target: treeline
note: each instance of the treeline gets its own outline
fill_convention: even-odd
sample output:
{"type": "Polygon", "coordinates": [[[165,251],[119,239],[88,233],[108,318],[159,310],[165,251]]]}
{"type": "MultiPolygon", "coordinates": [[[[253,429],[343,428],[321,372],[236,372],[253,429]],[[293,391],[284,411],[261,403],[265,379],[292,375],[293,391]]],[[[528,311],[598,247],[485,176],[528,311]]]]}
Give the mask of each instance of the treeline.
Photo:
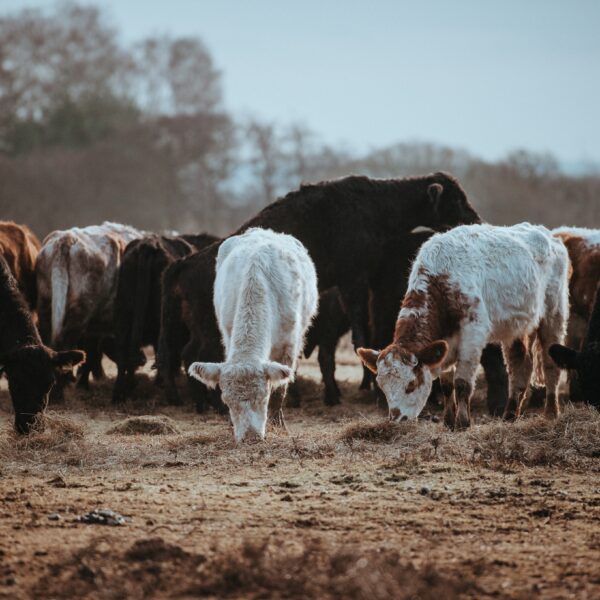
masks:
{"type": "Polygon", "coordinates": [[[600,176],[569,177],[562,173],[553,157],[516,151],[500,163],[489,164],[461,151],[424,144],[400,144],[360,156],[322,143],[308,127],[239,120],[225,110],[219,73],[208,50],[199,38],[153,37],[126,47],[104,13],[96,7],[63,4],[51,11],[25,10],[0,19],[0,218],[29,223],[40,236],[56,228],[115,220],[151,230],[209,231],[226,234],[270,201],[303,183],[358,173],[379,177],[396,177],[446,169],[459,177],[477,209],[489,222],[506,223],[528,220],[553,226],[565,223],[600,227],[600,176]]]}

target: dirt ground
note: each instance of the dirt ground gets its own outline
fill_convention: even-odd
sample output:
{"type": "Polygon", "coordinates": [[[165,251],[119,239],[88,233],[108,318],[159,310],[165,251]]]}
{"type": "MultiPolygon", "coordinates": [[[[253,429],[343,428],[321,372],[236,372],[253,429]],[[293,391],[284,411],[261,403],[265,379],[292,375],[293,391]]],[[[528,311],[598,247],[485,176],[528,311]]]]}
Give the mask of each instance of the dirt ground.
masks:
{"type": "Polygon", "coordinates": [[[148,378],[142,378],[133,401],[118,411],[110,406],[110,381],[93,384],[89,393],[71,392],[64,405],[51,407],[45,431],[20,439],[11,432],[12,412],[5,386],[0,394],[0,598],[304,598],[600,598],[600,416],[590,409],[567,407],[562,417],[550,423],[535,415],[512,425],[490,420],[480,411],[470,432],[452,433],[430,420],[391,426],[384,423],[386,412],[375,406],[370,393],[357,391],[361,370],[346,349],[337,373],[344,392],[343,405],[332,409],[323,406],[315,361],[305,361],[300,368],[302,408],[286,410],[288,431],[270,431],[265,442],[235,446],[228,420],[214,414],[196,415],[191,406],[177,409],[165,406],[148,378]],[[108,432],[131,415],[155,415],[159,427],[171,427],[171,433],[149,435],[108,432]],[[112,509],[127,518],[121,527],[83,523],[76,518],[96,508],[112,509]]]}

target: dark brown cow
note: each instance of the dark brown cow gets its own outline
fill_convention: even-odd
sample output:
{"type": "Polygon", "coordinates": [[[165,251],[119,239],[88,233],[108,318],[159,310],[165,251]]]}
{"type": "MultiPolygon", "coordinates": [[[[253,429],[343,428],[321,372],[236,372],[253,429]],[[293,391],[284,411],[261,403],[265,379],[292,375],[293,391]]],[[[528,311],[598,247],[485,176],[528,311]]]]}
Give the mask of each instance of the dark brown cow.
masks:
{"type": "MultiPolygon", "coordinates": [[[[353,176],[334,181],[304,186],[271,204],[238,230],[236,235],[251,227],[262,227],[293,235],[307,248],[316,266],[321,290],[338,287],[351,324],[354,346],[360,346],[368,337],[368,300],[371,281],[383,260],[390,240],[399,238],[419,226],[444,229],[463,223],[476,223],[480,220],[456,179],[444,173],[436,173],[424,177],[384,180],[353,176]]],[[[193,360],[218,361],[222,359],[222,349],[212,303],[215,262],[219,244],[214,244],[203,251],[177,262],[166,270],[163,281],[163,309],[158,366],[164,374],[168,397],[173,401],[178,397],[173,379],[180,366],[180,358],[173,337],[184,321],[192,336],[182,355],[187,367],[193,360]]]]}
{"type": "Polygon", "coordinates": [[[0,367],[7,377],[15,414],[15,428],[20,433],[28,433],[37,416],[45,407],[48,393],[55,381],[58,370],[63,367],[76,365],[85,360],[85,354],[77,350],[57,352],[43,345],[25,300],[18,288],[18,284],[12,275],[11,269],[4,258],[0,257],[0,367]]]}
{"type": "MultiPolygon", "coordinates": [[[[209,234],[187,235],[171,237],[152,234],[130,242],[126,247],[119,272],[115,308],[115,350],[118,373],[113,392],[113,403],[123,402],[132,391],[134,384],[134,374],[141,361],[145,361],[142,346],[153,345],[156,351],[160,327],[161,293],[161,280],[164,269],[178,259],[188,255],[218,240],[218,238],[209,234]]],[[[182,347],[186,340],[182,340],[182,347]]]]}
{"type": "Polygon", "coordinates": [[[35,268],[36,260],[41,246],[40,242],[30,229],[24,225],[18,225],[10,221],[0,221],[0,253],[5,260],[21,291],[33,311],[36,307],[37,299],[35,268]]]}

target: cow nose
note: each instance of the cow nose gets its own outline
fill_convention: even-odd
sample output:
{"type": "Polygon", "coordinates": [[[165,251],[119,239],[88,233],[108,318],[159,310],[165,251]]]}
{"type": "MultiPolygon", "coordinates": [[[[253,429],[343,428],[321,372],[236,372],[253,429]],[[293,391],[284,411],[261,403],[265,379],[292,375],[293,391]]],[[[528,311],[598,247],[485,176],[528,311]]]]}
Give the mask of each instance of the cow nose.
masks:
{"type": "Polygon", "coordinates": [[[403,415],[400,417],[400,421],[406,421],[408,420],[408,416],[407,415],[403,415]]]}

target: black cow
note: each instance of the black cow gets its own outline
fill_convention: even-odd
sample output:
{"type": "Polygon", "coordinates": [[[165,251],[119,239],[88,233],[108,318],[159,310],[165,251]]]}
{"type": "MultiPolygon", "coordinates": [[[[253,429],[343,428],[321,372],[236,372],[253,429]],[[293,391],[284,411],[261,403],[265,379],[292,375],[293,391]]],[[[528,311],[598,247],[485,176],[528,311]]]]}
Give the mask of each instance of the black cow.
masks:
{"type": "Polygon", "coordinates": [[[45,408],[48,394],[56,379],[58,369],[77,365],[85,360],[85,353],[78,350],[69,350],[57,352],[44,345],[35,326],[27,303],[20,291],[11,271],[4,258],[0,257],[0,367],[7,377],[15,414],[15,427],[18,433],[28,433],[37,415],[45,408]]]}
{"type": "Polygon", "coordinates": [[[577,373],[578,386],[584,401],[600,409],[600,287],[597,287],[592,311],[583,343],[580,351],[558,344],[552,345],[548,351],[553,360],[560,368],[573,370],[577,373]]]}
{"type": "MultiPolygon", "coordinates": [[[[443,230],[460,224],[479,223],[480,219],[456,179],[444,172],[426,176],[402,179],[376,180],[360,176],[353,176],[334,181],[304,186],[269,205],[239,229],[236,235],[251,227],[263,227],[293,235],[305,245],[316,266],[321,291],[337,286],[350,320],[354,347],[362,346],[368,338],[368,301],[372,278],[386,257],[385,252],[390,242],[420,226],[443,230]]],[[[222,348],[212,303],[216,256],[219,244],[215,243],[203,251],[179,261],[166,270],[163,279],[163,306],[158,365],[165,378],[168,398],[172,401],[178,398],[173,379],[180,366],[180,357],[177,347],[177,332],[184,322],[190,332],[190,340],[183,351],[183,359],[187,367],[193,360],[222,361],[222,348]]],[[[194,381],[200,395],[207,391],[194,381]]]]}
{"type": "Polygon", "coordinates": [[[136,369],[144,364],[145,358],[142,350],[143,346],[152,345],[156,349],[160,328],[161,298],[161,280],[164,269],[176,260],[197,251],[218,240],[215,236],[205,234],[170,237],[153,234],[130,242],[126,247],[119,271],[115,307],[115,360],[117,364],[118,372],[113,391],[113,403],[121,403],[129,396],[134,385],[134,376],[136,369]]]}

